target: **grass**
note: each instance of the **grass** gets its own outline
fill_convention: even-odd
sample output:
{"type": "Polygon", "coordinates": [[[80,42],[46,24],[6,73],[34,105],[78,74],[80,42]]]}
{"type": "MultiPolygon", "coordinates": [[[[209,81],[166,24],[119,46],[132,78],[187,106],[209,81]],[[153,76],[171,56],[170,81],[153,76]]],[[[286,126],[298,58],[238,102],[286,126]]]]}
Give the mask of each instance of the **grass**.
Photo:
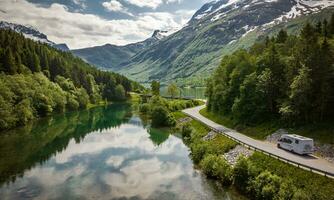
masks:
{"type": "Polygon", "coordinates": [[[270,135],[274,132],[280,128],[280,126],[276,123],[269,122],[265,123],[262,123],[255,126],[248,126],[236,123],[232,118],[225,116],[218,116],[217,114],[210,112],[209,113],[205,107],[204,109],[200,110],[200,114],[213,121],[217,123],[225,126],[232,129],[235,129],[241,133],[255,139],[261,140],[265,140],[266,136],[270,135]]]}
{"type": "Polygon", "coordinates": [[[268,171],[280,177],[284,180],[289,180],[292,182],[291,185],[299,189],[305,190],[309,195],[311,199],[319,199],[334,200],[334,180],[299,168],[270,157],[261,153],[257,152],[250,157],[248,159],[253,167],[255,169],[259,172],[268,171]]]}
{"type": "Polygon", "coordinates": [[[264,140],[266,136],[270,135],[280,128],[284,128],[288,130],[288,133],[301,135],[307,137],[313,138],[317,142],[321,144],[334,144],[334,124],[329,122],[327,123],[315,124],[311,124],[299,127],[293,128],[286,128],[278,122],[268,122],[259,124],[252,126],[241,125],[237,123],[227,116],[218,116],[216,113],[208,112],[206,108],[205,108],[200,111],[200,114],[217,123],[225,126],[229,128],[235,129],[241,133],[255,139],[264,140]]]}

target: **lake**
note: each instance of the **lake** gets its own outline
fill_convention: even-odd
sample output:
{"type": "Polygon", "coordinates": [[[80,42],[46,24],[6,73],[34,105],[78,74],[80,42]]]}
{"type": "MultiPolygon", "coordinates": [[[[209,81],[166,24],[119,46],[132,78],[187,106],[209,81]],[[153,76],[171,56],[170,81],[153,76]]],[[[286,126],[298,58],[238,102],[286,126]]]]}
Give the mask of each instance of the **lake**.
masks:
{"type": "Polygon", "coordinates": [[[99,107],[88,110],[60,115],[41,120],[25,127],[1,133],[0,148],[0,199],[132,199],[172,199],[205,199],[212,200],[219,199],[228,200],[239,199],[236,194],[226,191],[213,181],[207,179],[195,168],[189,156],[190,150],[183,144],[182,139],[165,131],[150,128],[149,121],[137,114],[135,108],[129,104],[115,104],[104,107],[99,107]]]}

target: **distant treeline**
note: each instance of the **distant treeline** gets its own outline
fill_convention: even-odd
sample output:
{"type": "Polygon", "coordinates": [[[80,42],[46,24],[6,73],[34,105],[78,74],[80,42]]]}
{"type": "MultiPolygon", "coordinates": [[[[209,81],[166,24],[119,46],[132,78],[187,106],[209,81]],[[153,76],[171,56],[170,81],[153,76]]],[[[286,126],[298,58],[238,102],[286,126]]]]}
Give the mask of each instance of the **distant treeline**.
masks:
{"type": "Polygon", "coordinates": [[[54,112],[63,112],[66,110],[76,110],[80,108],[85,108],[89,103],[96,104],[104,100],[112,101],[115,100],[125,100],[129,91],[142,89],[140,85],[127,79],[127,78],[118,74],[99,70],[81,60],[70,53],[57,50],[47,45],[26,38],[21,34],[8,30],[0,30],[0,129],[6,129],[20,125],[24,125],[34,118],[48,115],[54,112]]]}
{"type": "Polygon", "coordinates": [[[334,14],[329,23],[325,20],[314,25],[308,24],[305,25],[298,36],[292,35],[288,35],[286,31],[281,30],[276,37],[268,38],[263,42],[255,44],[248,50],[241,50],[237,51],[231,55],[224,57],[220,66],[208,82],[207,92],[208,100],[208,109],[219,114],[232,117],[235,120],[242,123],[257,123],[269,120],[275,120],[280,119],[292,125],[314,122],[323,122],[333,119],[334,111],[334,14]]]}

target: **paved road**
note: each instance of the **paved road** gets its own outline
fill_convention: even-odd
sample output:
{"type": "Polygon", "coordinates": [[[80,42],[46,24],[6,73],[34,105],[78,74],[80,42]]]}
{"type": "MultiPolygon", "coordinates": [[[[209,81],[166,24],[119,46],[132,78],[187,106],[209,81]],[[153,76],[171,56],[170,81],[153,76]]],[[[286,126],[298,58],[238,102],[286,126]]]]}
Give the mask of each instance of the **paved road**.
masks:
{"type": "MultiPolygon", "coordinates": [[[[205,124],[209,127],[237,140],[249,146],[254,147],[261,150],[276,156],[290,160],[294,161],[296,163],[318,170],[324,172],[326,172],[334,178],[334,164],[329,162],[324,159],[313,156],[302,156],[277,148],[276,145],[266,142],[253,139],[242,134],[236,131],[223,126],[212,121],[201,115],[199,112],[201,109],[205,108],[205,104],[204,106],[200,106],[193,108],[183,110],[182,112],[191,117],[205,124]]],[[[320,172],[314,171],[316,174],[320,172]]]]}

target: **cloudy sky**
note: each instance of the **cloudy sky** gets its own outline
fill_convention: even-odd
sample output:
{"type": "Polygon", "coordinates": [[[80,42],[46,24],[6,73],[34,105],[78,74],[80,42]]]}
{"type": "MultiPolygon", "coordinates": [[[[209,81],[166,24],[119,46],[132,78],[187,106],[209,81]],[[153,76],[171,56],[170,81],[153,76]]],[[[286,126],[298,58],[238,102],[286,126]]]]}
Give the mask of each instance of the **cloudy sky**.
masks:
{"type": "Polygon", "coordinates": [[[0,20],[32,26],[36,28],[47,35],[50,40],[59,43],[66,43],[72,49],[101,45],[108,43],[113,44],[122,45],[143,40],[151,36],[155,29],[166,30],[173,30],[181,28],[202,5],[211,0],[0,0],[0,20]]]}

